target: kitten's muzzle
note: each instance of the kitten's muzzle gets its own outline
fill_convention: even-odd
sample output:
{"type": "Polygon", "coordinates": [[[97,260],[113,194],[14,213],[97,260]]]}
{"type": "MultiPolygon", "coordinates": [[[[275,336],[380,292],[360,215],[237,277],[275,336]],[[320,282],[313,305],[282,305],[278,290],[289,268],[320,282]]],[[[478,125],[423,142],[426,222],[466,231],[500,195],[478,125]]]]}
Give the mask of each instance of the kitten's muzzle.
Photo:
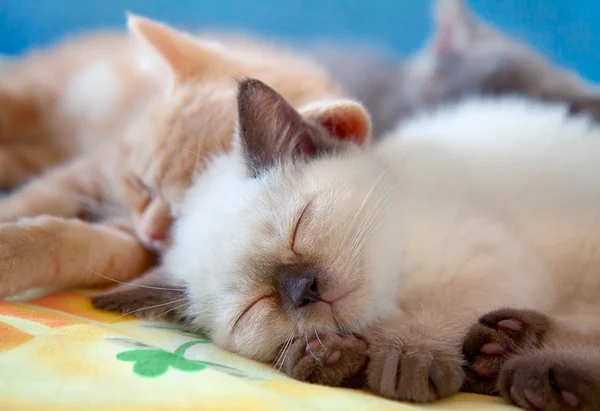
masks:
{"type": "Polygon", "coordinates": [[[286,266],[281,268],[278,274],[277,285],[281,299],[288,305],[296,309],[304,307],[317,302],[321,300],[317,280],[320,269],[313,266],[286,266]]]}

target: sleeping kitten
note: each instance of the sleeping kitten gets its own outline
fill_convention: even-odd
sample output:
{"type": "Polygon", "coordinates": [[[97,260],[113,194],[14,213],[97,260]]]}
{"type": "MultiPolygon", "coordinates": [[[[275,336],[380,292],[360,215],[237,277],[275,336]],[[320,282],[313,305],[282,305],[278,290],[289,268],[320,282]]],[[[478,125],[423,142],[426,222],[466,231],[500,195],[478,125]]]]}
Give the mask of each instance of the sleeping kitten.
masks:
{"type": "Polygon", "coordinates": [[[168,247],[170,222],[178,213],[179,201],[196,174],[201,173],[212,155],[229,151],[234,126],[237,82],[233,77],[241,75],[258,77],[274,87],[295,106],[302,106],[312,101],[339,96],[340,92],[323,71],[307,60],[281,49],[243,39],[218,40],[211,38],[195,38],[158,23],[132,16],[129,20],[130,32],[148,46],[156,63],[167,69],[169,84],[165,93],[156,96],[124,136],[106,142],[90,153],[50,172],[26,185],[0,203],[0,250],[0,296],[12,295],[33,287],[97,286],[109,283],[107,276],[119,281],[128,281],[155,264],[155,257],[147,248],[160,252],[168,247]],[[92,215],[97,221],[94,225],[76,218],[92,215]]]}
{"type": "Polygon", "coordinates": [[[250,358],[278,364],[293,377],[317,383],[340,384],[366,366],[367,388],[388,398],[421,402],[447,397],[461,390],[490,393],[496,390],[519,406],[540,409],[596,409],[600,403],[600,329],[598,325],[600,278],[600,128],[584,116],[570,117],[565,105],[533,102],[514,97],[475,99],[406,121],[390,138],[368,146],[368,114],[346,103],[316,105],[320,116],[295,111],[277,92],[255,79],[240,83],[237,133],[233,152],[216,157],[187,193],[174,232],[173,248],[166,254],[164,267],[139,281],[172,291],[124,286],[94,300],[94,306],[124,311],[147,308],[154,314],[168,311],[171,319],[208,333],[217,345],[250,358]],[[174,298],[186,298],[189,304],[177,310],[171,304],[174,298]]]}
{"type": "Polygon", "coordinates": [[[321,64],[325,66],[340,83],[347,94],[362,102],[372,115],[374,136],[379,137],[393,128],[398,121],[424,108],[431,108],[445,102],[452,101],[474,94],[520,94],[540,99],[566,102],[576,112],[586,112],[600,120],[600,88],[584,81],[575,74],[554,65],[526,46],[510,38],[472,15],[461,0],[436,0],[434,22],[435,33],[423,49],[403,62],[399,61],[392,55],[376,50],[322,45],[308,52],[321,64]]]}

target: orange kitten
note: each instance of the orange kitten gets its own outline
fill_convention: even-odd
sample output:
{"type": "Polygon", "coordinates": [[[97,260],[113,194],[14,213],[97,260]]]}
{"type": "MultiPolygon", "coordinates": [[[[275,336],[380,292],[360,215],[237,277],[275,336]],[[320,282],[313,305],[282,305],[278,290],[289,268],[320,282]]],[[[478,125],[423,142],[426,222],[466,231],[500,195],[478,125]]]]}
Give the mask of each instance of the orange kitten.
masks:
{"type": "Polygon", "coordinates": [[[129,28],[133,35],[146,43],[169,73],[168,92],[155,97],[121,140],[104,142],[92,152],[33,181],[0,203],[0,221],[9,222],[0,226],[0,238],[4,238],[0,263],[0,295],[14,294],[33,287],[93,286],[107,284],[106,278],[95,274],[103,273],[119,281],[126,281],[140,274],[156,262],[146,248],[162,251],[168,246],[168,231],[172,218],[178,214],[179,202],[195,176],[204,169],[207,157],[229,149],[236,115],[236,77],[254,76],[271,85],[296,107],[312,101],[337,97],[341,92],[320,69],[309,62],[277,48],[244,40],[197,39],[146,19],[130,16],[129,28]],[[91,212],[102,221],[96,224],[85,223],[75,218],[91,212]],[[44,214],[52,216],[35,217],[44,214]]]}

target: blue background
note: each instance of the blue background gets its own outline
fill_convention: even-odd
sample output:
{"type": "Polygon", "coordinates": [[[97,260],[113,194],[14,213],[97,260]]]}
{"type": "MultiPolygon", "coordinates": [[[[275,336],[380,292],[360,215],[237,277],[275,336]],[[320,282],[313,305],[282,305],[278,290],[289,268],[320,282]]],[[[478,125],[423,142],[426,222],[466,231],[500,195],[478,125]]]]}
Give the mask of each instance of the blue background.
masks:
{"type": "MultiPolygon", "coordinates": [[[[162,20],[174,25],[191,28],[212,27],[226,28],[230,27],[291,40],[317,38],[330,38],[345,41],[357,40],[389,47],[403,55],[417,49],[425,39],[431,27],[430,16],[431,0],[261,0],[248,1],[222,0],[23,0],[0,0],[0,53],[17,54],[30,47],[48,44],[70,33],[96,28],[124,27],[124,10],[162,20]]],[[[506,32],[526,42],[557,63],[577,70],[588,79],[600,82],[600,0],[469,0],[471,9],[506,32]]]]}

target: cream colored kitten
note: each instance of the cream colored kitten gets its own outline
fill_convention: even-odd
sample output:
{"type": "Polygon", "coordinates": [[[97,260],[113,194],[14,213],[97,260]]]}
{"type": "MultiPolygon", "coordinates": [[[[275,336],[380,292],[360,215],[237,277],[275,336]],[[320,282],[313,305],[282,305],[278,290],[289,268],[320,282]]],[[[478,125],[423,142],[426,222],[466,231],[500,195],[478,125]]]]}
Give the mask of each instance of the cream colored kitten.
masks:
{"type": "MultiPolygon", "coordinates": [[[[251,79],[240,84],[237,147],[231,154],[217,157],[188,193],[175,229],[173,249],[165,257],[165,271],[147,276],[146,282],[181,290],[176,295],[189,299],[189,304],[173,317],[208,333],[219,346],[258,360],[275,361],[283,347],[302,368],[280,359],[291,375],[314,382],[330,382],[313,371],[331,368],[337,378],[346,350],[353,356],[345,378],[358,371],[355,339],[340,343],[337,333],[356,334],[368,344],[367,386],[381,395],[401,400],[430,401],[453,394],[479,379],[500,377],[501,391],[519,405],[551,410],[555,396],[588,409],[599,403],[598,392],[584,387],[600,387],[600,376],[586,362],[600,368],[600,325],[593,318],[600,313],[600,129],[587,117],[569,117],[565,106],[536,103],[516,98],[476,99],[413,119],[377,145],[359,148],[366,140],[369,120],[366,113],[343,102],[317,106],[322,115],[305,119],[269,87],[251,79]],[[319,334],[337,346],[315,360],[309,355],[319,334]],[[501,364],[482,362],[480,355],[499,356],[501,364]],[[312,372],[305,376],[306,362],[313,362],[312,372]],[[479,337],[476,355],[469,349],[479,337]],[[525,372],[532,374],[522,381],[516,377],[525,372]],[[547,370],[558,370],[555,378],[547,370]]],[[[95,300],[96,306],[144,306],[131,286],[95,300]]],[[[479,393],[493,390],[471,388],[479,393]]]]}

